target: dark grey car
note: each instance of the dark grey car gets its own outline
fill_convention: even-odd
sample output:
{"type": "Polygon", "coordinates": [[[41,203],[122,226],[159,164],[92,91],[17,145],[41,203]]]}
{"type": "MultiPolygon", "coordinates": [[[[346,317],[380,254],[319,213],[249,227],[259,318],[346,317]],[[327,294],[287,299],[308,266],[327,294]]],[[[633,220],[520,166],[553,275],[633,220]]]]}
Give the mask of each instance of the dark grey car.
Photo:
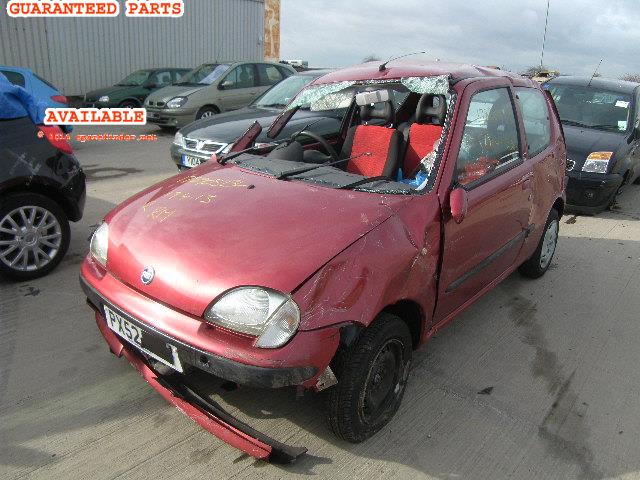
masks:
{"type": "Polygon", "coordinates": [[[567,76],[554,78],[543,85],[550,92],[556,104],[564,130],[567,152],[567,209],[584,213],[596,213],[605,209],[612,203],[621,186],[638,181],[640,177],[640,133],[639,124],[640,84],[612,79],[567,76]]]}
{"type": "MultiPolygon", "coordinates": [[[[310,70],[287,78],[274,86],[248,106],[236,111],[217,115],[199,120],[184,127],[177,133],[171,148],[171,158],[180,169],[193,167],[210,159],[213,153],[225,153],[235,140],[242,135],[253,122],[257,121],[265,128],[271,124],[289,102],[304,86],[331,70],[310,70]]],[[[327,138],[335,137],[338,133],[344,110],[336,109],[332,110],[301,108],[277,139],[285,138],[310,123],[309,129],[327,138]]],[[[274,140],[266,139],[266,129],[258,139],[258,143],[267,143],[274,140]]],[[[300,139],[303,143],[312,139],[300,139]]]]}

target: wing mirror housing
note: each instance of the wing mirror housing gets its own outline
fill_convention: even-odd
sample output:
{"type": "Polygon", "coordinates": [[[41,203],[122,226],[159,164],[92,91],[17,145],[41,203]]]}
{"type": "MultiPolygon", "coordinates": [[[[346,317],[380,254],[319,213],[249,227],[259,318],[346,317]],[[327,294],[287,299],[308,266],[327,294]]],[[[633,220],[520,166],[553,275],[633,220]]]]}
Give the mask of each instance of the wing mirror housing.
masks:
{"type": "Polygon", "coordinates": [[[467,191],[463,188],[457,186],[450,194],[450,205],[451,215],[454,221],[459,224],[463,221],[467,213],[468,204],[468,200],[467,191]]]}

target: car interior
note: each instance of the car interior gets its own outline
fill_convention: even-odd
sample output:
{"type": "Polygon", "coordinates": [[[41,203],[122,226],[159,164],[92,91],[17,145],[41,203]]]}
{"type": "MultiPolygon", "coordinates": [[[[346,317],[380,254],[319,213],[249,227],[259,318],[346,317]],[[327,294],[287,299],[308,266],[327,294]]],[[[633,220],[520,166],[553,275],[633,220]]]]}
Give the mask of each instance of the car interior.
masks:
{"type": "Polygon", "coordinates": [[[350,173],[361,175],[368,178],[382,177],[394,180],[400,178],[410,178],[415,175],[423,158],[433,151],[436,143],[441,137],[447,111],[446,96],[427,93],[422,95],[417,93],[369,87],[355,95],[353,108],[349,110],[352,114],[339,152],[324,139],[316,134],[308,131],[298,132],[291,140],[275,148],[266,157],[312,164],[336,163],[336,167],[350,173]],[[296,138],[305,135],[313,138],[316,142],[303,146],[296,138]]]}

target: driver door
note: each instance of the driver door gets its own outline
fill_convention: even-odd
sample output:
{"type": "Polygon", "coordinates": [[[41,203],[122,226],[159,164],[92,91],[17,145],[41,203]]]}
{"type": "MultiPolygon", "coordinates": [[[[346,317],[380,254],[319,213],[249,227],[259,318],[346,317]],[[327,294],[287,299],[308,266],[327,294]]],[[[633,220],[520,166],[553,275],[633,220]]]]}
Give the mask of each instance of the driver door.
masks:
{"type": "Polygon", "coordinates": [[[438,323],[454,315],[512,267],[530,229],[529,220],[532,204],[532,172],[530,162],[526,161],[522,146],[524,137],[513,90],[507,79],[493,79],[471,83],[462,94],[458,125],[464,131],[454,135],[458,143],[452,145],[449,168],[453,169],[453,187],[445,186],[440,198],[447,198],[452,188],[464,188],[468,203],[467,212],[461,223],[455,223],[448,210],[443,216],[444,232],[444,246],[437,307],[434,321],[438,323]]]}

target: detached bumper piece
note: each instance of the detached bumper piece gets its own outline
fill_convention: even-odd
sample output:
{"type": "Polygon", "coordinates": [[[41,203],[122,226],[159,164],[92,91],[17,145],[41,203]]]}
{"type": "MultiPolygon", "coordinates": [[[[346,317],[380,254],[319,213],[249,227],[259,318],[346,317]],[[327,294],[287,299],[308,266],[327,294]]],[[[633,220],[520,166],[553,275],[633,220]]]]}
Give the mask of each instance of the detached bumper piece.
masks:
{"type": "Polygon", "coordinates": [[[135,351],[133,347],[125,344],[107,327],[105,323],[97,318],[98,327],[105,338],[112,352],[119,357],[123,355],[151,386],[169,402],[188,416],[203,428],[223,441],[255,458],[276,463],[291,463],[308,450],[304,447],[295,447],[284,444],[258,431],[234,417],[223,409],[219,404],[200,395],[194,387],[188,384],[188,380],[183,375],[175,374],[164,376],[160,374],[135,351]]]}

